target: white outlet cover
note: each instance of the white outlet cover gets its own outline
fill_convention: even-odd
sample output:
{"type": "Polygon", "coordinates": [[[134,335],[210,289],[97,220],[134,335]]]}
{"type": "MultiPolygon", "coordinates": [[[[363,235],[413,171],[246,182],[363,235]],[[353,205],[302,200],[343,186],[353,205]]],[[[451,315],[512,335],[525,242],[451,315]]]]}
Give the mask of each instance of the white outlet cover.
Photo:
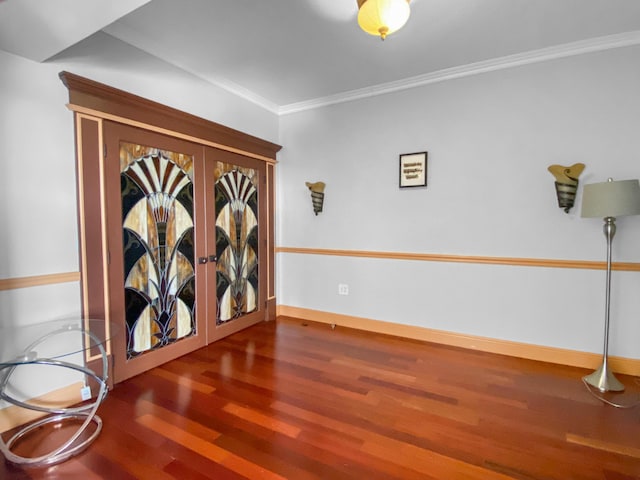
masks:
{"type": "Polygon", "coordinates": [[[83,401],[88,400],[91,398],[91,390],[90,386],[83,386],[85,387],[81,388],[81,397],[83,401]]]}

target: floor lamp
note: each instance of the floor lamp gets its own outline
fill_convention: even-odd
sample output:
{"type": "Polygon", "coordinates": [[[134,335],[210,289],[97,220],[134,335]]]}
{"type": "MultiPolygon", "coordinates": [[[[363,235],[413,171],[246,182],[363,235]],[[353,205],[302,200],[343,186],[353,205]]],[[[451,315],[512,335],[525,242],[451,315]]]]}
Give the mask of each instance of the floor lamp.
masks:
{"type": "Polygon", "coordinates": [[[640,185],[638,180],[630,180],[614,181],[610,178],[607,182],[584,185],[581,217],[604,218],[604,225],[603,229],[607,244],[606,293],[603,358],[601,366],[596,371],[584,377],[584,381],[603,392],[611,391],[619,392],[624,390],[624,385],[613,375],[608,366],[608,346],[610,302],[611,264],[611,246],[616,230],[615,217],[640,214],[640,185]]]}

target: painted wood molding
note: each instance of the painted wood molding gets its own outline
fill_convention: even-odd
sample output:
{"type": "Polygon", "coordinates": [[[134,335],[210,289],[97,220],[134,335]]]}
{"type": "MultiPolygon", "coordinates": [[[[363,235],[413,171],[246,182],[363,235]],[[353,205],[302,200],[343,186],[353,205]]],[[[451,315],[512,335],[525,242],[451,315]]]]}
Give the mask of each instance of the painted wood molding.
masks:
{"type": "Polygon", "coordinates": [[[36,286],[58,284],[79,281],[80,279],[80,272],[67,272],[65,273],[60,273],[32,276],[11,278],[5,279],[0,279],[0,291],[32,287],[36,286]]]}
{"type": "MultiPolygon", "coordinates": [[[[356,257],[403,260],[460,263],[486,264],[554,268],[561,268],[606,270],[606,262],[601,261],[545,259],[506,257],[470,256],[457,255],[399,252],[369,251],[356,250],[324,249],[297,247],[276,247],[276,253],[284,253],[356,257]]],[[[626,271],[640,271],[640,263],[630,262],[613,262],[611,270],[626,271]]]]}
{"type": "Polygon", "coordinates": [[[275,159],[237,148],[232,147],[219,143],[213,142],[191,135],[184,134],[165,128],[157,127],[153,125],[137,121],[116,115],[111,114],[73,104],[67,104],[68,109],[78,114],[111,121],[139,128],[161,134],[204,145],[257,159],[269,163],[273,164],[277,163],[275,159]]]}
{"type": "Polygon", "coordinates": [[[563,44],[526,52],[519,53],[459,66],[448,68],[425,74],[362,88],[328,96],[281,106],[277,109],[280,116],[366,98],[373,97],[417,87],[470,76],[495,71],[572,56],[630,46],[640,44],[640,31],[635,31],[626,32],[563,44]]]}
{"type": "Polygon", "coordinates": [[[252,154],[266,159],[275,160],[276,154],[282,147],[276,144],[205,119],[104,84],[62,70],[58,75],[69,92],[69,108],[74,111],[120,122],[125,120],[130,125],[145,128],[151,127],[159,132],[165,132],[172,136],[185,135],[201,144],[211,144],[232,151],[247,152],[242,155],[252,154]]]}
{"type": "MultiPolygon", "coordinates": [[[[598,367],[602,359],[600,354],[522,343],[457,333],[358,317],[278,304],[275,315],[298,318],[304,320],[341,326],[377,333],[385,334],[451,346],[533,360],[584,368],[592,370],[598,367]]],[[[609,356],[609,363],[612,370],[622,374],[640,376],[640,359],[635,359],[609,356]]]]}

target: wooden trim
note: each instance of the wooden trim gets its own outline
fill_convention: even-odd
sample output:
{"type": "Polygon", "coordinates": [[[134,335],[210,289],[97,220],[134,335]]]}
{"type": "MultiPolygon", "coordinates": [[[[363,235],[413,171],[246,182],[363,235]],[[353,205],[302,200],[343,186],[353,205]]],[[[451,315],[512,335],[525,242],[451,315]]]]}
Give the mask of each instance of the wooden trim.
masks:
{"type": "Polygon", "coordinates": [[[267,245],[267,300],[275,296],[275,225],[273,221],[275,217],[275,166],[270,164],[266,166],[266,187],[267,191],[265,197],[267,201],[267,215],[266,219],[267,223],[266,235],[267,245]]]}
{"type": "MultiPolygon", "coordinates": [[[[83,134],[83,120],[99,122],[99,119],[84,115],[74,114],[76,149],[76,179],[78,214],[78,225],[80,268],[87,264],[86,237],[85,220],[87,217],[85,207],[85,202],[79,200],[85,198],[84,183],[84,178],[85,174],[84,169],[83,134]]],[[[87,298],[87,294],[89,287],[86,275],[81,275],[81,290],[82,298],[87,298]]],[[[89,318],[88,304],[84,301],[83,312],[84,318],[89,318]]]]}
{"type": "MultiPolygon", "coordinates": [[[[594,369],[598,367],[602,359],[600,354],[502,340],[412,326],[303,308],[283,305],[278,305],[276,309],[277,317],[284,316],[298,318],[305,320],[341,326],[378,333],[469,349],[527,359],[590,369],[594,369]]],[[[640,376],[640,359],[609,356],[609,363],[612,370],[619,373],[640,376]]]]}
{"type": "Polygon", "coordinates": [[[565,439],[567,443],[578,445],[592,449],[600,450],[630,457],[640,458],[640,448],[621,444],[615,441],[606,441],[583,435],[570,433],[566,432],[565,439]]]}
{"type": "MultiPolygon", "coordinates": [[[[325,249],[293,247],[276,247],[276,253],[285,253],[338,256],[373,258],[403,260],[459,263],[486,264],[554,268],[606,270],[606,262],[601,261],[544,259],[504,257],[471,256],[436,254],[372,251],[325,249]]],[[[640,271],[640,263],[632,262],[613,262],[611,270],[624,271],[640,271]]]]}
{"type": "Polygon", "coordinates": [[[80,272],[67,272],[65,273],[60,273],[40,275],[24,277],[20,277],[4,279],[0,279],[0,291],[4,290],[8,290],[38,286],[73,282],[80,281],[80,272]]]}
{"type": "Polygon", "coordinates": [[[265,302],[266,306],[266,310],[265,321],[271,321],[276,319],[276,316],[277,306],[275,298],[270,298],[265,302]]]}
{"type": "Polygon", "coordinates": [[[277,161],[274,159],[229,146],[210,141],[197,137],[172,130],[163,128],[126,118],[72,104],[67,104],[68,109],[80,115],[97,117],[103,120],[107,120],[126,125],[177,138],[194,143],[238,154],[273,164],[277,161]]]}
{"type": "MultiPolygon", "coordinates": [[[[43,406],[50,408],[65,408],[81,402],[80,390],[84,385],[81,381],[53,391],[38,397],[28,400],[27,403],[43,406]]],[[[29,410],[13,405],[0,409],[0,434],[12,429],[30,422],[47,415],[43,412],[29,410]]]]}
{"type": "MultiPolygon", "coordinates": [[[[105,230],[98,227],[104,223],[104,178],[102,168],[104,157],[103,118],[75,113],[76,157],[77,192],[78,210],[79,253],[81,276],[81,296],[85,327],[89,328],[89,319],[102,317],[106,320],[104,332],[93,332],[101,336],[110,337],[109,326],[109,291],[102,286],[107,274],[107,247],[105,230]],[[99,268],[87,269],[87,264],[102,259],[99,268]]],[[[88,363],[93,356],[100,355],[99,349],[92,348],[85,351],[85,359],[88,363]]],[[[109,342],[105,347],[109,350],[109,342]]]]}
{"type": "MultiPolygon", "coordinates": [[[[103,301],[103,307],[105,322],[105,338],[111,339],[111,326],[112,322],[111,311],[109,274],[110,270],[109,266],[110,260],[107,224],[107,211],[105,167],[106,157],[104,131],[104,122],[101,118],[98,123],[98,153],[97,151],[99,170],[99,191],[100,231],[102,250],[102,279],[103,301]]],[[[105,348],[107,355],[111,356],[111,340],[106,342],[105,348]]],[[[87,363],[91,361],[90,354],[97,355],[94,348],[94,352],[86,351],[86,359],[87,363]]],[[[87,322],[90,317],[88,315],[87,322]]]]}
{"type": "Polygon", "coordinates": [[[75,106],[84,108],[96,115],[98,111],[100,117],[113,119],[117,118],[126,119],[139,125],[154,126],[160,132],[169,130],[171,136],[185,135],[200,139],[199,143],[220,145],[267,158],[274,159],[281,146],[230,128],[147,99],[71,73],[63,71],[58,75],[69,91],[69,103],[75,106]]]}
{"type": "MultiPolygon", "coordinates": [[[[109,339],[105,343],[104,347],[107,355],[107,375],[106,379],[107,389],[110,390],[114,387],[114,376],[113,371],[114,359],[112,353],[110,353],[108,347],[111,342],[110,337],[105,337],[109,339]]],[[[102,378],[104,372],[103,371],[102,355],[101,354],[85,359],[85,366],[94,372],[100,377],[102,378]]],[[[93,393],[91,394],[95,397],[100,388],[100,384],[94,379],[89,376],[85,376],[85,380],[93,393]]]]}

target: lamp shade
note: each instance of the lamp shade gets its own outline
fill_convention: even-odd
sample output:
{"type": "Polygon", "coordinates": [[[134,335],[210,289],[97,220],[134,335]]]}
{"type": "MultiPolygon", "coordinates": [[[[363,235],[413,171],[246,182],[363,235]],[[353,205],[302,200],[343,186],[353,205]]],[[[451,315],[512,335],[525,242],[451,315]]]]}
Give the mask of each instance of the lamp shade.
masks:
{"type": "Polygon", "coordinates": [[[372,35],[380,36],[383,40],[389,34],[393,33],[403,27],[410,15],[409,0],[358,0],[359,11],[358,14],[358,23],[363,30],[372,35]]]}
{"type": "Polygon", "coordinates": [[[605,182],[584,185],[584,191],[583,189],[581,217],[597,217],[601,218],[640,214],[640,185],[638,179],[615,181],[611,179],[605,182]]]}

